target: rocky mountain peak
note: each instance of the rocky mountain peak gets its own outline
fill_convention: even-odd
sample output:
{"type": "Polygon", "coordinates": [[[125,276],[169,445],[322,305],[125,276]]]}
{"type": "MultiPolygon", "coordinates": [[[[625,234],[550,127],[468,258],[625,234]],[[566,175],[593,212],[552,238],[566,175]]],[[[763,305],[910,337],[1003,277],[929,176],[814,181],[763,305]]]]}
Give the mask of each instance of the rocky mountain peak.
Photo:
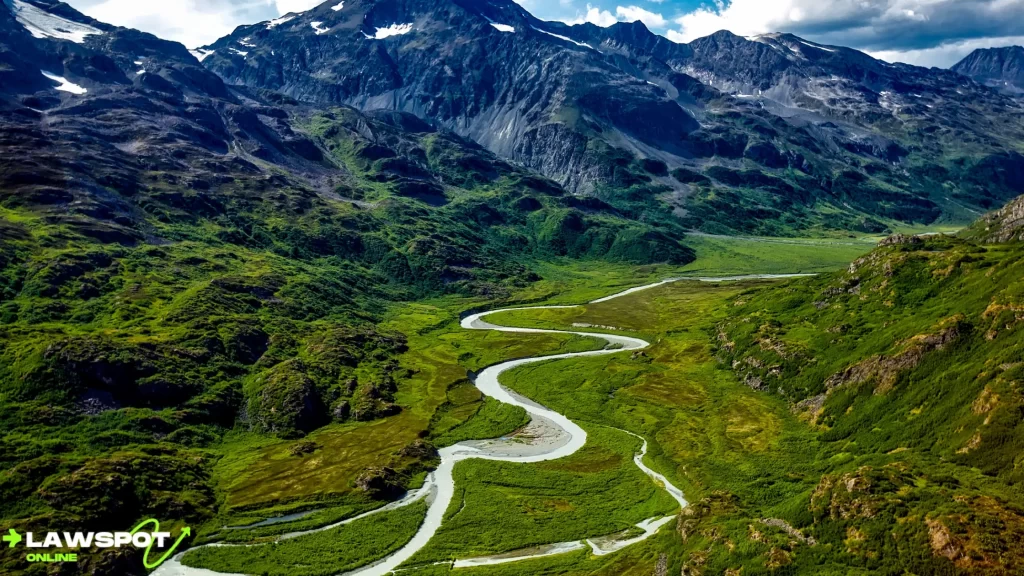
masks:
{"type": "MultiPolygon", "coordinates": [[[[595,158],[589,140],[611,137],[653,150],[664,149],[682,155],[685,136],[700,126],[692,116],[652,80],[639,79],[613,59],[620,55],[648,58],[647,47],[676,46],[635,25],[616,27],[611,33],[625,33],[625,38],[610,42],[619,48],[605,50],[608,31],[541,22],[510,0],[453,0],[443,1],[348,0],[321,5],[308,12],[241,28],[213,44],[196,51],[203,64],[230,83],[275,90],[305,102],[321,105],[351,105],[362,110],[393,109],[415,114],[472,139],[500,155],[537,170],[576,190],[591,191],[608,169],[595,158]],[[636,47],[629,43],[641,36],[646,44],[636,47]]],[[[661,63],[659,75],[666,76],[669,68],[661,63]]]]}
{"type": "Polygon", "coordinates": [[[979,241],[993,243],[1001,243],[1019,241],[1024,241],[1024,195],[1012,201],[1002,208],[998,210],[985,215],[965,231],[964,236],[979,241]]]}
{"type": "Polygon", "coordinates": [[[1009,94],[1024,95],[1024,47],[1018,46],[1008,46],[999,48],[977,49],[954,66],[952,70],[969,77],[981,83],[995,88],[1009,94]]]}
{"type": "Polygon", "coordinates": [[[681,61],[691,55],[692,51],[688,45],[676,43],[650,31],[640,20],[632,22],[619,22],[607,27],[600,27],[590,23],[577,24],[572,26],[557,22],[548,22],[543,24],[545,30],[555,32],[592,47],[597,51],[608,56],[615,57],[625,56],[629,58],[643,60],[655,59],[665,64],[681,61]]]}
{"type": "Polygon", "coordinates": [[[348,105],[365,113],[395,114],[403,125],[414,118],[431,130],[452,132],[517,165],[553,179],[577,195],[610,198],[626,193],[636,214],[666,209],[692,226],[711,230],[774,233],[761,222],[778,222],[795,213],[797,225],[882,230],[886,220],[928,223],[946,211],[985,211],[1024,191],[1015,144],[1024,132],[1018,104],[953,72],[884,63],[856,50],[819,44],[790,34],[774,33],[746,38],[724,31],[681,45],[652,32],[640,21],[607,27],[541,22],[512,0],[329,0],[311,10],[237,28],[233,33],[190,54],[183,46],[139,32],[98,23],[53,0],[5,0],[0,15],[0,93],[16,106],[45,111],[84,104],[94,107],[170,106],[186,141],[217,150],[231,149],[223,126],[237,127],[256,157],[296,165],[319,161],[319,154],[285,126],[276,136],[265,125],[282,119],[282,112],[264,110],[282,103],[320,111],[348,105]],[[216,109],[221,121],[214,133],[193,126],[196,100],[216,109]],[[825,214],[854,214],[838,223],[825,214]],[[726,217],[737,209],[749,216],[726,217]]]}
{"type": "MultiPolygon", "coordinates": [[[[887,189],[914,190],[906,205],[889,214],[927,220],[940,211],[931,196],[936,185],[931,176],[904,176],[898,163],[918,152],[933,159],[947,154],[920,146],[941,148],[952,142],[984,142],[979,156],[994,166],[1016,161],[1004,151],[1010,139],[998,135],[1024,129],[1019,122],[989,127],[961,121],[965,101],[1000,115],[1007,105],[992,92],[964,83],[958,74],[882,62],[856,50],[815,43],[791,34],[775,33],[746,38],[724,30],[683,45],[653,33],[640,21],[604,27],[539,21],[511,0],[349,0],[322,4],[310,11],[243,28],[196,53],[206,67],[231,84],[272,90],[315,106],[349,105],[364,111],[393,110],[410,113],[474,141],[502,157],[548,176],[581,196],[652,178],[641,165],[700,172],[711,167],[720,177],[686,176],[681,180],[654,175],[680,199],[691,197],[702,184],[742,187],[743,177],[726,177],[725,171],[744,173],[743,160],[771,170],[799,167],[816,190],[803,189],[808,199],[828,194],[838,171],[866,184],[875,192],[845,192],[864,198],[887,189]],[[944,134],[941,138],[920,138],[928,131],[944,134]],[[867,170],[845,170],[851,164],[867,170]]],[[[974,160],[953,167],[954,174],[978,163],[974,160]]],[[[1000,199],[1020,193],[1014,188],[1000,193],[1000,199]]],[[[869,201],[871,212],[888,203],[869,201]]]]}

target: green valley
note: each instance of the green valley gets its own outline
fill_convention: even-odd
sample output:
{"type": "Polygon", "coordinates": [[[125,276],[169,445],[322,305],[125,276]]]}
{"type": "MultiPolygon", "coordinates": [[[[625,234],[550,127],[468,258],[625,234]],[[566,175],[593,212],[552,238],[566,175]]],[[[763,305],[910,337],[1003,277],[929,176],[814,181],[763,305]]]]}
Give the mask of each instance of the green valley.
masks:
{"type": "Polygon", "coordinates": [[[0,574],[15,576],[869,576],[1024,574],[1024,112],[1017,49],[981,50],[952,70],[877,58],[905,25],[971,28],[937,38],[918,58],[1012,35],[975,37],[978,21],[1020,22],[1021,3],[934,2],[895,11],[864,1],[862,30],[896,19],[870,53],[827,43],[846,8],[785,9],[789,30],[691,31],[686,28],[746,11],[738,1],[683,9],[677,0],[632,6],[583,5],[512,0],[386,0],[145,3],[83,0],[0,1],[0,534],[0,574]],[[181,546],[36,547],[45,533],[122,533],[154,521],[181,546]],[[538,19],[527,6],[558,5],[560,21],[538,19]],[[100,21],[114,13],[148,32],[100,21]]]}
{"type": "MultiPolygon", "coordinates": [[[[672,275],[692,272],[813,271],[834,268],[870,246],[861,242],[799,241],[784,245],[756,239],[692,239],[696,251],[710,254],[687,267],[547,259],[527,261],[538,276],[527,283],[507,279],[501,292],[425,296],[403,304],[400,284],[354,282],[356,267],[336,258],[299,258],[218,242],[187,241],[161,247],[102,247],[83,242],[58,229],[39,225],[29,213],[6,211],[5,229],[15,241],[4,244],[12,297],[5,305],[4,350],[5,394],[3,456],[11,467],[2,477],[6,515],[15,527],[89,525],[152,514],[199,527],[196,543],[265,541],[285,533],[322,527],[376,507],[421,483],[436,461],[436,448],[469,439],[495,437],[514,432],[526,421],[523,413],[482,397],[467,376],[504,359],[594,349],[599,343],[583,338],[545,334],[526,338],[496,333],[468,333],[458,328],[459,312],[503,298],[507,304],[584,301],[672,275]],[[222,529],[307,512],[294,521],[248,529],[222,529]]],[[[565,465],[581,487],[575,494],[535,495],[532,482],[517,489],[526,510],[550,508],[546,531],[525,540],[520,526],[497,532],[482,554],[539,544],[558,532],[586,537],[618,532],[665,508],[658,491],[629,462],[634,440],[601,430],[598,420],[594,438],[608,438],[571,461],[552,463],[551,483],[565,484],[556,471],[565,465]],[[636,511],[608,519],[600,506],[627,504],[582,488],[619,477],[610,494],[630,494],[636,511]]],[[[445,540],[461,538],[456,525],[421,557],[445,558],[466,551],[445,550],[445,540]]],[[[92,558],[99,569],[118,558],[92,558]]],[[[412,508],[381,515],[412,517],[412,508]]],[[[485,475],[495,473],[486,463],[473,463],[485,475]]],[[[18,558],[2,552],[11,567],[18,558]]]]}

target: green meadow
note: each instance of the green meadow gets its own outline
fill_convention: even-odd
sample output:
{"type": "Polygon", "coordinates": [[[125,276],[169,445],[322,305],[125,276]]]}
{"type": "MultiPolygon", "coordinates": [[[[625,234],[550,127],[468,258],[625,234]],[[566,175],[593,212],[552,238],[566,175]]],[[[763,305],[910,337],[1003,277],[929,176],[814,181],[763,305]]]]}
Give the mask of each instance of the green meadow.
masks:
{"type": "MultiPolygon", "coordinates": [[[[483,398],[470,381],[473,373],[504,360],[597,349],[600,341],[566,334],[518,335],[461,329],[459,316],[468,310],[586,302],[639,285],[674,277],[775,273],[823,273],[841,269],[872,248],[871,239],[780,239],[692,236],[687,240],[699,258],[684,266],[623,264],[554,258],[528,263],[538,277],[503,294],[433,296],[401,302],[373,298],[357,304],[374,312],[372,328],[340,331],[352,316],[349,307],[322,311],[329,321],[279,320],[260,302],[281,287],[273,274],[285,269],[295,303],[309,310],[346,291],[317,268],[269,256],[231,260],[232,281],[213,283],[201,292],[175,292],[173,264],[192,258],[193,249],[163,248],[167,267],[138,266],[150,279],[136,297],[140,348],[121,363],[142,362],[161,315],[198,318],[216,309],[192,309],[212,298],[232,312],[230,330],[214,326],[233,347],[233,360],[218,366],[218,378],[241,374],[246,385],[207,392],[184,411],[138,409],[111,413],[106,418],[129,418],[129,424],[90,420],[76,425],[101,431],[92,450],[103,457],[79,483],[59,488],[69,493],[100,484],[101,475],[124,470],[122,462],[161,462],[176,467],[170,489],[192,484],[194,543],[259,544],[260,553],[244,569],[229,548],[203,548],[187,556],[188,564],[217,570],[308,574],[337,573],[387,554],[407,541],[423,519],[420,505],[386,512],[341,527],[272,545],[281,534],[320,528],[374,509],[421,485],[436,460],[432,450],[462,441],[512,435],[528,421],[523,411],[483,398]],[[292,406],[309,381],[320,390],[329,410],[345,404],[352,414],[306,428],[303,418],[282,419],[270,406],[292,406]],[[274,326],[262,359],[252,368],[259,380],[244,376],[254,337],[244,328],[247,319],[274,326]],[[189,424],[240,400],[250,415],[249,425],[221,427],[189,424]],[[173,449],[146,439],[151,429],[167,429],[178,442],[173,449]],[[119,430],[112,446],[129,445],[111,452],[98,444],[109,429],[119,430]],[[261,363],[290,355],[299,358],[264,370],[261,363]],[[293,520],[255,527],[250,524],[299,513],[293,520]]],[[[846,451],[820,441],[819,432],[793,413],[786,398],[753,390],[719,357],[715,328],[729,319],[741,294],[791,282],[702,283],[686,280],[604,303],[563,310],[512,312],[490,318],[501,324],[633,334],[653,343],[645,352],[529,365],[502,377],[505,385],[576,420],[589,432],[588,446],[570,458],[531,466],[468,461],[456,468],[458,495],[439,534],[408,564],[414,573],[446,573],[450,560],[501,553],[548,543],[635,532],[639,521],[676,512],[676,504],[631,462],[640,442],[615,428],[641,435],[650,442],[647,463],[683,489],[693,505],[670,527],[649,540],[603,558],[583,552],[526,562],[461,571],[484,574],[647,574],[666,562],[671,574],[701,558],[709,568],[761,570],[788,535],[787,529],[756,523],[765,518],[783,519],[788,529],[807,529],[808,502],[825,470],[850,461],[846,451]],[[750,523],[758,524],[759,540],[750,541],[750,523]],[[702,528],[680,539],[689,523],[702,528]]],[[[6,514],[18,515],[18,495],[29,493],[31,479],[71,470],[23,468],[0,485],[11,496],[6,514]]],[[[789,564],[821,565],[819,557],[789,549],[789,564]]],[[[172,364],[174,348],[158,349],[152,361],[172,364]]],[[[163,489],[142,472],[137,481],[149,492],[163,489]]],[[[225,257],[212,251],[203,258],[216,268],[225,257]]],[[[23,426],[6,439],[8,447],[29,430],[23,426]]]]}

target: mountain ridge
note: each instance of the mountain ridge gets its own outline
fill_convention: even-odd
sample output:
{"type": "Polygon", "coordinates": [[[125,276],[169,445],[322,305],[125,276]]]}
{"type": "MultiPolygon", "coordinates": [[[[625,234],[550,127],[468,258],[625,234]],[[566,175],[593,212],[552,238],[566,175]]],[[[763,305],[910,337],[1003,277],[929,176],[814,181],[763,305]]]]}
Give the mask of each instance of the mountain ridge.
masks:
{"type": "MultiPolygon", "coordinates": [[[[340,196],[360,200],[361,191],[348,189],[365,174],[393,189],[398,197],[448,204],[445,190],[464,195],[443,162],[458,162],[457,171],[476,175],[466,186],[488,185],[511,174],[521,181],[532,181],[527,175],[479,149],[477,145],[414,120],[382,111],[375,118],[337,115],[362,128],[352,134],[359,139],[378,140],[376,124],[384,120],[396,132],[416,142],[428,131],[437,151],[446,153],[440,161],[418,146],[400,146],[401,154],[378,142],[376,152],[355,151],[356,157],[336,158],[310,131],[308,123],[325,112],[265,90],[230,86],[202,67],[180,44],[163,41],[143,33],[115,27],[71,41],[63,38],[30,38],[21,25],[11,21],[2,31],[12,34],[13,42],[33,49],[3,51],[22,62],[44,88],[28,87],[28,94],[10,94],[5,101],[10,108],[7,149],[13,160],[6,181],[9,200],[52,214],[50,218],[111,239],[138,242],[152,233],[152,215],[139,205],[153,202],[148,209],[174,221],[194,196],[221,212],[226,204],[219,194],[231,199],[242,188],[268,192],[276,186],[328,202],[340,196]],[[62,163],[59,157],[76,158],[71,143],[92,153],[94,163],[62,163]],[[81,93],[60,92],[41,72],[48,70],[81,93]],[[17,152],[32,142],[48,152],[35,157],[17,152]],[[72,174],[74,184],[61,191],[40,184],[56,183],[72,174]],[[170,193],[162,189],[174,181],[192,189],[170,193]],[[32,164],[42,166],[34,182],[26,178],[32,164]],[[62,130],[52,129],[49,117],[63,118],[62,130]],[[385,174],[377,174],[372,166],[384,166],[385,174]],[[402,167],[394,158],[407,156],[402,167]]],[[[579,227],[588,219],[597,225],[604,218],[625,220],[612,209],[599,207],[577,217],[579,227]]],[[[524,190],[542,190],[541,196],[562,196],[555,184],[535,178],[524,190]]],[[[36,5],[10,0],[15,7],[36,5]]],[[[680,247],[674,259],[688,251],[680,247]]],[[[681,237],[678,227],[670,234],[681,237]]]]}
{"type": "Polygon", "coordinates": [[[1019,96],[1024,94],[1024,47],[1018,46],[1008,46],[999,48],[977,49],[952,67],[953,70],[1006,93],[1019,96]]]}
{"type": "Polygon", "coordinates": [[[697,215],[683,221],[687,227],[721,230],[722,220],[708,221],[704,201],[722,184],[753,212],[801,210],[801,228],[827,226],[824,214],[854,208],[855,216],[932,223],[939,215],[965,221],[1024,192],[1024,184],[996,179],[996,186],[979,187],[977,182],[1019,164],[1024,127],[1012,110],[1020,106],[952,72],[881,62],[855,50],[820,45],[783,33],[744,38],[723,31],[683,46],[652,33],[641,23],[621,23],[605,28],[538,21],[514,3],[463,0],[437,3],[358,0],[342,5],[327,3],[272,26],[268,23],[243,27],[202,50],[203,64],[230,82],[272,89],[321,105],[344,103],[360,109],[389,108],[411,112],[473,140],[506,159],[555,179],[577,194],[594,195],[621,186],[624,173],[653,179],[679,214],[697,215]],[[759,171],[778,177],[786,167],[827,184],[813,187],[795,177],[787,182],[800,193],[770,196],[710,177],[708,188],[627,166],[646,159],[664,163],[668,168],[702,172],[716,166],[738,169],[747,151],[759,171]],[[848,166],[862,166],[857,177],[869,185],[856,195],[877,197],[862,206],[836,193],[830,181],[848,166]],[[758,116],[781,120],[786,129],[757,132],[758,116]],[[402,26],[402,31],[377,39],[377,31],[402,26]],[[906,206],[882,210],[882,203],[906,206]],[[797,160],[780,165],[787,154],[797,160]]]}
{"type": "MultiPolygon", "coordinates": [[[[605,27],[541,22],[513,2],[463,0],[438,4],[361,0],[347,3],[326,3],[310,11],[236,29],[232,34],[192,54],[229,83],[285,92],[313,106],[343,104],[365,110],[402,109],[475,141],[501,157],[559,181],[572,192],[613,201],[619,190],[640,184],[679,217],[681,226],[709,232],[779,234],[807,230],[884,229],[892,222],[929,223],[941,218],[966,221],[1024,191],[1017,174],[1024,128],[1015,113],[1005,122],[994,121],[1014,107],[978,87],[961,84],[958,74],[880,62],[854,50],[819,45],[785,33],[743,38],[724,31],[683,46],[654,34],[638,21],[605,27]],[[738,227],[715,199],[724,195],[746,212],[738,227]],[[648,164],[683,171],[682,180],[643,168],[648,164]],[[469,46],[456,56],[437,53],[437,45],[469,46]],[[965,103],[960,92],[969,88],[977,92],[965,103]],[[423,21],[421,31],[402,18],[423,21]],[[543,70],[531,67],[539,59],[548,63],[543,70]]],[[[58,2],[6,0],[10,5],[48,7],[87,26],[114,30],[58,2]]],[[[115,34],[86,35],[85,43],[135,34],[132,42],[163,40],[118,28],[115,34]]],[[[133,82],[134,58],[113,63],[124,73],[101,81],[133,82]]],[[[14,82],[32,81],[34,89],[45,87],[45,80],[20,73],[14,82]]],[[[178,47],[173,58],[182,66],[195,65],[178,47]]]]}

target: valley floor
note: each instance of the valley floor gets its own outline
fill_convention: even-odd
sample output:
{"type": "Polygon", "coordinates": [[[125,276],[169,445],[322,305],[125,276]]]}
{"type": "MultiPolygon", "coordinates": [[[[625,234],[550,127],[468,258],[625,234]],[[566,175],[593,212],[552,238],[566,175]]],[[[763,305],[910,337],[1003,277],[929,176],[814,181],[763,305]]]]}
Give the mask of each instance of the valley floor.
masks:
{"type": "MultiPolygon", "coordinates": [[[[603,557],[579,550],[535,560],[457,570],[477,574],[679,574],[684,563],[719,562],[687,541],[686,526],[723,507],[744,513],[713,528],[720,543],[735,549],[722,569],[746,566],[746,574],[761,570],[779,542],[791,540],[789,522],[760,524],[759,519],[790,518],[818,483],[821,459],[833,456],[817,443],[815,431],[792,415],[785,401],[747,387],[713,357],[711,333],[738,293],[775,281],[712,283],[683,280],[606,302],[574,308],[504,313],[487,319],[499,325],[627,334],[653,343],[646,352],[548,362],[522,367],[501,377],[503,385],[568,417],[588,431],[587,447],[568,458],[536,464],[509,464],[475,460],[459,463],[455,471],[457,493],[437,535],[408,564],[411,574],[446,574],[452,561],[607,535],[638,533],[637,523],[674,510],[672,499],[632,464],[641,442],[623,431],[643,436],[650,444],[646,463],[681,488],[693,506],[649,540],[603,557]],[[757,525],[760,541],[750,539],[751,521],[757,525]]],[[[486,303],[447,299],[396,308],[381,328],[409,334],[409,350],[401,360],[412,376],[399,387],[398,402],[406,408],[400,415],[369,424],[332,425],[308,437],[320,449],[298,459],[290,451],[295,442],[235,435],[225,446],[217,470],[228,513],[205,527],[200,541],[259,542],[280,534],[325,525],[373,506],[354,485],[365,470],[385,465],[395,453],[424,435],[439,447],[470,439],[513,434],[525,421],[522,413],[481,398],[466,374],[507,359],[595,349],[597,340],[553,334],[521,335],[460,330],[459,312],[486,303]],[[317,511],[289,522],[251,529],[221,530],[305,508],[317,511]]],[[[708,237],[697,239],[698,261],[686,269],[583,266],[553,268],[516,299],[522,303],[566,304],[589,301],[646,283],[680,275],[823,272],[841,267],[872,246],[868,241],[795,241],[790,243],[708,237]]],[[[271,555],[256,563],[228,549],[206,548],[185,557],[185,563],[226,572],[242,570],[293,576],[337,573],[384,556],[405,542],[422,519],[423,508],[408,507],[273,546],[271,555]],[[340,542],[350,551],[322,564],[308,561],[314,548],[336,549],[340,542]],[[358,534],[376,534],[383,529],[389,538],[372,537],[362,546],[358,534]],[[404,529],[393,528],[395,520],[408,523],[404,529]]],[[[408,481],[412,488],[422,482],[423,474],[408,481]]]]}

